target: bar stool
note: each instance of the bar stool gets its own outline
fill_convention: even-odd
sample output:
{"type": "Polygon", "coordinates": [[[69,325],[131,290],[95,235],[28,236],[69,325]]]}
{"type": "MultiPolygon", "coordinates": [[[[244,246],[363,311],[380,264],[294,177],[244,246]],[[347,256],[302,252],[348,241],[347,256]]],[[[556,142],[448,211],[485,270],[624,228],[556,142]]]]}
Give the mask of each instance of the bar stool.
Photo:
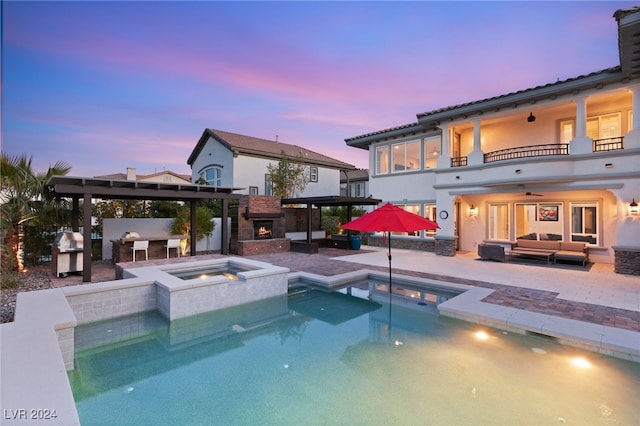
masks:
{"type": "Polygon", "coordinates": [[[136,251],[144,251],[145,253],[145,260],[148,260],[148,251],[149,241],[147,240],[139,240],[133,242],[133,260],[135,263],[136,259],[136,251]]]}
{"type": "Polygon", "coordinates": [[[170,249],[176,249],[176,253],[178,258],[180,257],[180,239],[169,239],[167,240],[166,249],[166,258],[170,258],[170,249]]]}

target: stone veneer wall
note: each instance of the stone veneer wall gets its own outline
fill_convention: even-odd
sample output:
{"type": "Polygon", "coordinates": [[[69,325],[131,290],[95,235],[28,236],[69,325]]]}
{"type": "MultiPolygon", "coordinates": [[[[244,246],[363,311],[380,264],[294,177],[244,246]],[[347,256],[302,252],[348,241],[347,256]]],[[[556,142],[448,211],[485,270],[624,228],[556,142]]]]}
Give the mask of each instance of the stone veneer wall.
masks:
{"type": "Polygon", "coordinates": [[[640,247],[630,247],[614,246],[615,259],[614,260],[614,271],[621,274],[640,275],[640,247]]]}
{"type": "Polygon", "coordinates": [[[246,256],[258,254],[287,252],[290,251],[290,247],[291,239],[277,238],[276,239],[254,240],[238,241],[237,248],[237,255],[242,256],[246,256]]]}
{"type": "MultiPolygon", "coordinates": [[[[435,240],[430,238],[429,239],[423,238],[410,238],[394,236],[392,234],[391,239],[391,247],[394,248],[407,249],[420,250],[428,252],[435,252],[435,240]]],[[[381,247],[388,247],[389,241],[380,235],[370,235],[368,238],[368,244],[372,246],[381,247]]]]}
{"type": "Polygon", "coordinates": [[[456,253],[456,246],[455,248],[456,237],[449,237],[435,236],[435,253],[439,256],[443,256],[454,257],[456,253]]]}

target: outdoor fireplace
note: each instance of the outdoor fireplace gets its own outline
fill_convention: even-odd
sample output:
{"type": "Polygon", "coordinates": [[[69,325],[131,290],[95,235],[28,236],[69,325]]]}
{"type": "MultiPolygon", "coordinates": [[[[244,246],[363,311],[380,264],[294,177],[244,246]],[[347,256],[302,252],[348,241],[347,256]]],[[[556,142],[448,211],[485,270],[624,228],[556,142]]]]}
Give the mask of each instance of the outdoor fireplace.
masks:
{"type": "Polygon", "coordinates": [[[273,239],[273,220],[254,220],[253,222],[254,236],[254,240],[273,239]]]}

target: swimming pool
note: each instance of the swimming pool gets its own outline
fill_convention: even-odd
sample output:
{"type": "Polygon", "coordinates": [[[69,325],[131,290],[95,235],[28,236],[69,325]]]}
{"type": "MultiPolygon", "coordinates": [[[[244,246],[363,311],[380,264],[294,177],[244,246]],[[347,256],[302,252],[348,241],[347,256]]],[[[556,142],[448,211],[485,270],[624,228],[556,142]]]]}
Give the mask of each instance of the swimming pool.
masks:
{"type": "Polygon", "coordinates": [[[69,374],[82,424],[226,424],[509,424],[640,424],[637,402],[640,398],[640,364],[559,345],[554,340],[504,332],[437,315],[434,310],[387,304],[382,300],[369,300],[364,289],[347,292],[308,291],[291,298],[284,296],[169,322],[155,314],[119,319],[120,323],[99,323],[76,327],[76,343],[86,347],[76,349],[76,370],[69,374]],[[101,345],[98,336],[111,343],[101,345]],[[91,342],[81,336],[93,335],[91,342]]]}

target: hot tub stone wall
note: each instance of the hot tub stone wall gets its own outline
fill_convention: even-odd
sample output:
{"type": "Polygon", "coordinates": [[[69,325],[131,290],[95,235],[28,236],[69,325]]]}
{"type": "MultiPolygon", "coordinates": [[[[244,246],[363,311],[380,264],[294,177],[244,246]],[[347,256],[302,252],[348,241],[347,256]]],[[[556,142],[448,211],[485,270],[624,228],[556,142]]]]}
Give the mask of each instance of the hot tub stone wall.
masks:
{"type": "Polygon", "coordinates": [[[237,250],[237,254],[240,256],[247,256],[259,254],[277,253],[290,251],[290,239],[279,239],[254,240],[238,241],[237,250]]]}

